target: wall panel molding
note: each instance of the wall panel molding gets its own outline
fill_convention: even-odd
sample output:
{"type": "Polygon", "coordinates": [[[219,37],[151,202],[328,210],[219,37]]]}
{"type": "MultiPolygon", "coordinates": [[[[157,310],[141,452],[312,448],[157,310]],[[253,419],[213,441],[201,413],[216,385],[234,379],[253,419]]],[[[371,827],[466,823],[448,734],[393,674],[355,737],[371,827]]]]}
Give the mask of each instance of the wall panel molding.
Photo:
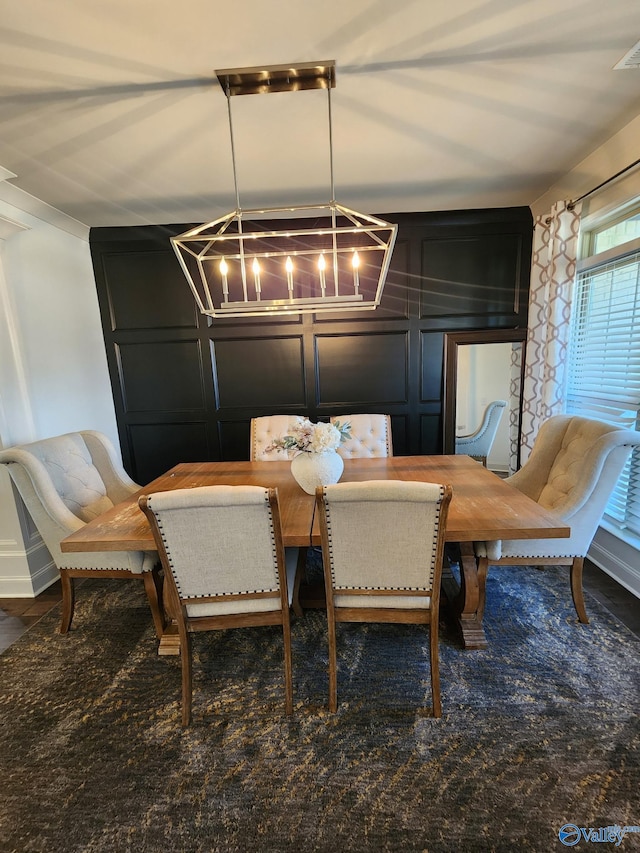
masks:
{"type": "Polygon", "coordinates": [[[91,229],[90,242],[123,460],[132,477],[142,483],[180,461],[248,458],[250,418],[277,413],[303,414],[315,420],[342,413],[381,412],[391,415],[395,453],[404,454],[441,453],[443,386],[443,336],[445,332],[526,327],[528,289],[533,221],[528,207],[499,209],[380,215],[400,226],[380,309],[364,312],[218,320],[196,315],[190,292],[168,240],[194,224],[91,229]]]}

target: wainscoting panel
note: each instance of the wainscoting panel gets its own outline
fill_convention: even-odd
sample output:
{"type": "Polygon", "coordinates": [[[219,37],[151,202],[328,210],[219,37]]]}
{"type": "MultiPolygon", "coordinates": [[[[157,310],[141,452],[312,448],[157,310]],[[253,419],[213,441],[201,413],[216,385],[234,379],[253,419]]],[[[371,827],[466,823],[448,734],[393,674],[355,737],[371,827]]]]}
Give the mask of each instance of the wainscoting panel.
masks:
{"type": "Polygon", "coordinates": [[[306,404],[302,336],[290,337],[268,337],[253,339],[248,338],[217,340],[212,343],[214,368],[216,378],[218,406],[221,411],[233,408],[247,408],[252,410],[266,406],[298,406],[304,408],[306,404]]]}
{"type": "Polygon", "coordinates": [[[442,432],[442,420],[440,415],[431,414],[422,414],[420,420],[420,424],[421,442],[424,447],[432,447],[437,446],[442,432]]]}
{"type": "MultiPolygon", "coordinates": [[[[372,322],[393,319],[408,319],[410,315],[409,264],[409,253],[410,245],[408,240],[397,238],[380,304],[375,310],[367,312],[367,321],[372,322]]],[[[362,318],[362,313],[354,311],[314,315],[314,321],[320,328],[323,324],[348,321],[356,322],[362,318]]]]}
{"type": "Polygon", "coordinates": [[[181,461],[248,459],[249,429],[251,417],[272,414],[301,414],[316,420],[346,413],[382,412],[391,416],[396,455],[442,453],[443,334],[451,331],[526,328],[533,217],[528,207],[483,210],[382,214],[382,218],[398,223],[398,236],[380,307],[374,311],[212,320],[196,312],[190,290],[168,241],[171,235],[183,232],[194,224],[91,229],[90,243],[124,466],[141,483],[181,461]]]}
{"type": "Polygon", "coordinates": [[[226,420],[222,421],[218,421],[218,427],[219,443],[221,451],[221,458],[227,461],[241,461],[249,458],[250,435],[250,421],[246,420],[226,420]]]}
{"type": "Polygon", "coordinates": [[[146,484],[179,462],[196,462],[211,458],[210,443],[207,438],[207,424],[204,422],[132,424],[128,428],[129,443],[135,460],[132,476],[138,483],[146,484]]]}
{"type": "Polygon", "coordinates": [[[406,332],[388,332],[379,334],[321,335],[316,336],[316,353],[318,382],[317,399],[319,406],[334,406],[348,403],[373,405],[377,407],[408,403],[408,341],[406,332]]]}
{"type": "Polygon", "coordinates": [[[117,253],[106,253],[103,257],[104,273],[107,284],[112,329],[120,331],[140,329],[198,328],[198,312],[190,290],[177,264],[173,250],[117,253]]]}
{"type": "Polygon", "coordinates": [[[444,337],[443,332],[422,332],[420,336],[420,350],[421,402],[437,401],[441,399],[443,388],[442,384],[443,378],[442,372],[444,337]]]}
{"type": "Polygon", "coordinates": [[[516,319],[519,299],[519,272],[522,250],[522,236],[515,234],[480,234],[442,239],[425,239],[422,246],[422,271],[420,295],[420,317],[452,317],[468,315],[488,318],[500,316],[516,319]]]}
{"type": "Polygon", "coordinates": [[[185,341],[165,341],[121,344],[117,346],[124,409],[127,413],[156,411],[169,412],[183,412],[196,410],[204,414],[205,402],[203,368],[199,340],[185,341]]]}

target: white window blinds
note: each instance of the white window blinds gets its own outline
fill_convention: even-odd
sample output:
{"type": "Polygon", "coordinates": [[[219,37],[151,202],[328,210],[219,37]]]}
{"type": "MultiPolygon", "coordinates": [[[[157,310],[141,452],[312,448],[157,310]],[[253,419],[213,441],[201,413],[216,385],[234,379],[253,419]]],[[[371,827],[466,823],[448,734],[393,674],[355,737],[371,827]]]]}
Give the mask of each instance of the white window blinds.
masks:
{"type": "MultiPolygon", "coordinates": [[[[570,345],[567,411],[633,429],[640,427],[640,251],[594,267],[579,274],[576,283],[570,345]]],[[[628,529],[640,536],[640,454],[635,451],[619,479],[605,512],[609,521],[621,529],[628,529]]]]}

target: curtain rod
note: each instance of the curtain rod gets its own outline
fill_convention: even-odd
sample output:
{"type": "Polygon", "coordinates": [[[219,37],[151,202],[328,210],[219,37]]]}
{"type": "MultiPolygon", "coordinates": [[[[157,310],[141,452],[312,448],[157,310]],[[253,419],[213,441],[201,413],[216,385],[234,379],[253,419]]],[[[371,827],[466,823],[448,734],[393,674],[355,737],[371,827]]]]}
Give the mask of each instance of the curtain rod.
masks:
{"type": "Polygon", "coordinates": [[[640,164],[640,159],[638,159],[627,166],[585,193],[567,204],[567,209],[572,210],[576,204],[593,194],[616,179],[640,164]]]}

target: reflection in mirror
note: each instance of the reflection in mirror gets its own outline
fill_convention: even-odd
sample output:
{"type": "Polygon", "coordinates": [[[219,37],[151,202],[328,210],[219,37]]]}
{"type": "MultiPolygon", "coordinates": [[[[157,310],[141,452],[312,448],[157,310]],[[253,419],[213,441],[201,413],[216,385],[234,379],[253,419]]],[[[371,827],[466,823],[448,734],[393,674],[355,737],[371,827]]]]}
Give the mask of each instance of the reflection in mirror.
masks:
{"type": "Polygon", "coordinates": [[[444,453],[469,453],[484,462],[490,469],[503,476],[514,472],[518,465],[518,437],[519,433],[524,342],[526,330],[491,330],[493,331],[453,333],[445,336],[445,382],[444,453]],[[478,447],[473,453],[473,444],[461,442],[456,449],[456,439],[476,432],[481,425],[488,407],[496,400],[504,400],[508,405],[503,409],[498,408],[496,414],[502,414],[487,457],[478,447]]]}
{"type": "Polygon", "coordinates": [[[456,439],[475,433],[480,427],[489,406],[496,401],[507,401],[507,415],[502,408],[494,412],[490,423],[485,426],[485,434],[489,440],[485,447],[467,449],[456,446],[456,451],[486,458],[486,464],[492,471],[508,474],[510,461],[510,419],[508,413],[510,396],[512,343],[496,343],[492,344],[473,344],[460,346],[458,353],[458,364],[456,384],[456,412],[455,431],[456,439]],[[495,434],[491,428],[496,424],[495,434]],[[488,437],[494,435],[493,441],[488,437]]]}

